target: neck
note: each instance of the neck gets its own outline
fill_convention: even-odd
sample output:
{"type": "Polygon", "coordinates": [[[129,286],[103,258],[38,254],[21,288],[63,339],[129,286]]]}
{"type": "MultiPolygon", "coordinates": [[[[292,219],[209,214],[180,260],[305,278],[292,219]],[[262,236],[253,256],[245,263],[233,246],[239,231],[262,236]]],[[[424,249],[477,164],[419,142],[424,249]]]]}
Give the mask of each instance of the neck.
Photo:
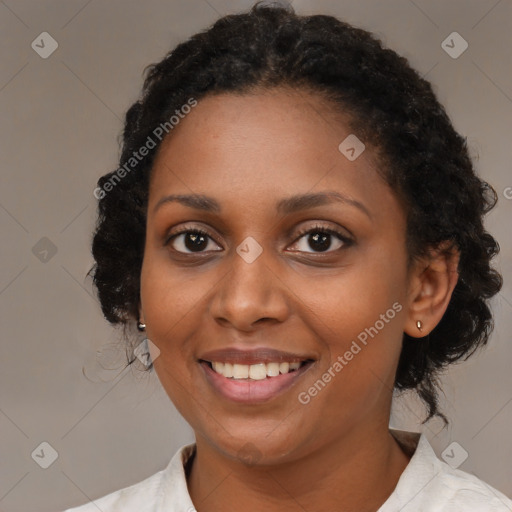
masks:
{"type": "Polygon", "coordinates": [[[314,510],[320,512],[335,510],[343,511],[376,512],[393,491],[409,460],[389,431],[387,422],[373,428],[352,430],[341,438],[299,459],[273,466],[247,466],[225,457],[203,439],[197,436],[196,453],[188,481],[189,493],[198,512],[213,512],[229,510],[235,505],[247,510],[290,511],[314,510]]]}

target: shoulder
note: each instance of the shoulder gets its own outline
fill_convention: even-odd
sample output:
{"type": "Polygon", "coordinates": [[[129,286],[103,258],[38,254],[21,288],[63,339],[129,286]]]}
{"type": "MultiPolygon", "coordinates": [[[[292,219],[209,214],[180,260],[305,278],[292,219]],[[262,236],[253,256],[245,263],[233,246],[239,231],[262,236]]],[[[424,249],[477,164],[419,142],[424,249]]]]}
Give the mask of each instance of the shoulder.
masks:
{"type": "Polygon", "coordinates": [[[123,488],[79,506],[62,511],[65,512],[99,512],[116,512],[120,510],[124,512],[151,512],[165,509],[164,501],[170,498],[178,501],[188,495],[183,465],[194,452],[195,445],[191,444],[180,448],[173,457],[166,468],[133,485],[123,488]]]}
{"type": "Polygon", "coordinates": [[[108,512],[116,510],[136,511],[152,510],[155,505],[154,501],[161,484],[161,476],[163,471],[160,471],[142,481],[128,487],[121,489],[77,507],[65,510],[64,512],[98,512],[99,509],[103,512],[108,512]]]}
{"type": "Polygon", "coordinates": [[[401,476],[397,485],[391,496],[378,512],[389,512],[397,510],[404,512],[418,511],[431,512],[512,512],[512,500],[474,475],[454,468],[437,457],[425,436],[421,435],[418,440],[416,449],[408,465],[401,476]]]}
{"type": "Polygon", "coordinates": [[[452,512],[464,511],[495,512],[512,512],[512,502],[509,498],[499,491],[473,475],[460,470],[451,468],[448,464],[440,461],[440,470],[433,483],[431,495],[433,502],[436,495],[443,501],[444,508],[438,510],[444,510],[452,512]]]}

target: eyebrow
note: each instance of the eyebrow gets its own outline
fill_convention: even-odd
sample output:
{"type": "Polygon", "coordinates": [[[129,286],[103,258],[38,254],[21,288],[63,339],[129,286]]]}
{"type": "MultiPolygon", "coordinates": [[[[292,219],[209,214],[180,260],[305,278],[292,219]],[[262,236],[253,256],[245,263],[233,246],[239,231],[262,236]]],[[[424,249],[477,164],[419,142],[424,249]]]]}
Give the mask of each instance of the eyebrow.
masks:
{"type": "MultiPolygon", "coordinates": [[[[276,203],[276,211],[281,214],[288,214],[307,209],[337,202],[350,205],[357,208],[364,213],[372,220],[372,216],[368,210],[361,202],[334,191],[326,191],[324,192],[312,193],[297,195],[282,199],[276,203]]],[[[221,213],[221,206],[215,199],[205,195],[199,194],[173,194],[161,198],[154,207],[153,214],[162,206],[169,203],[176,202],[191,208],[208,212],[221,213]]]]}

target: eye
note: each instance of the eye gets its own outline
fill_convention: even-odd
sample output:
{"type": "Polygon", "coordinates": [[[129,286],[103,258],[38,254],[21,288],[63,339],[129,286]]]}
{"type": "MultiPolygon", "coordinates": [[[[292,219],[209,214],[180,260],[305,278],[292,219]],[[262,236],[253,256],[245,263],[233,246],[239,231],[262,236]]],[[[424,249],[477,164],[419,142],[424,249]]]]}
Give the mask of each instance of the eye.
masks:
{"type": "Polygon", "coordinates": [[[198,228],[186,229],[172,235],[166,240],[165,245],[169,244],[178,252],[187,254],[188,253],[196,253],[205,252],[209,245],[209,241],[213,241],[210,235],[205,231],[198,228]]]}
{"type": "Polygon", "coordinates": [[[299,252],[310,252],[305,249],[309,248],[313,249],[312,253],[319,252],[334,252],[344,247],[350,246],[353,242],[352,240],[340,232],[336,230],[322,226],[317,225],[312,228],[306,229],[299,232],[298,241],[294,243],[299,246],[299,252]],[[327,251],[332,248],[333,241],[332,240],[333,236],[337,239],[334,244],[335,245],[334,250],[327,251]],[[303,238],[305,240],[299,240],[303,238]]]}
{"type": "MultiPolygon", "coordinates": [[[[314,227],[300,231],[294,244],[299,246],[298,252],[312,252],[313,253],[332,252],[351,245],[353,241],[342,233],[334,229],[323,226],[317,225],[314,227]],[[332,249],[333,242],[332,237],[335,237],[334,249],[332,249]],[[313,250],[307,251],[308,247],[313,250]],[[305,238],[307,234],[309,238],[305,238]]],[[[188,228],[184,227],[181,231],[171,234],[166,240],[164,245],[171,245],[174,250],[180,253],[186,254],[201,253],[213,250],[213,252],[218,252],[214,249],[208,249],[210,245],[210,241],[214,242],[212,238],[208,232],[199,228],[188,228]]]]}

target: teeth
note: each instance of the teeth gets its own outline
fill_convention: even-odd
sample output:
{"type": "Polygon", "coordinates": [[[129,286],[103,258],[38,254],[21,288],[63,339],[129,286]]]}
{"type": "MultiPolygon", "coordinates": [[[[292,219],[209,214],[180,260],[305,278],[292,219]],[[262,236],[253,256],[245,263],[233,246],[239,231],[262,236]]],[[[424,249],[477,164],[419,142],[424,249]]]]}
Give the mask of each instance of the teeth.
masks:
{"type": "Polygon", "coordinates": [[[213,362],[212,365],[213,369],[218,373],[223,374],[224,363],[218,362],[213,362]]]}
{"type": "Polygon", "coordinates": [[[274,377],[281,374],[285,374],[300,368],[301,364],[300,362],[284,362],[280,363],[276,362],[265,363],[261,363],[250,365],[236,364],[217,362],[212,362],[212,367],[215,372],[224,376],[224,377],[236,379],[243,379],[262,380],[268,377],[274,377]]]}
{"type": "MultiPolygon", "coordinates": [[[[247,365],[235,364],[233,366],[233,378],[237,379],[241,379],[248,378],[249,376],[249,366],[247,365]]],[[[220,373],[222,372],[217,372],[220,373]]]]}
{"type": "Polygon", "coordinates": [[[257,364],[249,366],[249,378],[253,379],[254,380],[261,380],[266,378],[266,365],[263,363],[259,364],[257,364]]]}
{"type": "Polygon", "coordinates": [[[226,377],[228,377],[230,378],[234,376],[233,369],[233,364],[229,363],[224,363],[224,366],[222,374],[226,377]]]}
{"type": "MultiPolygon", "coordinates": [[[[266,368],[266,374],[271,377],[276,376],[278,376],[280,372],[280,364],[276,362],[271,362],[273,363],[267,363],[266,368]]],[[[283,373],[285,373],[284,370],[283,373]]]]}

